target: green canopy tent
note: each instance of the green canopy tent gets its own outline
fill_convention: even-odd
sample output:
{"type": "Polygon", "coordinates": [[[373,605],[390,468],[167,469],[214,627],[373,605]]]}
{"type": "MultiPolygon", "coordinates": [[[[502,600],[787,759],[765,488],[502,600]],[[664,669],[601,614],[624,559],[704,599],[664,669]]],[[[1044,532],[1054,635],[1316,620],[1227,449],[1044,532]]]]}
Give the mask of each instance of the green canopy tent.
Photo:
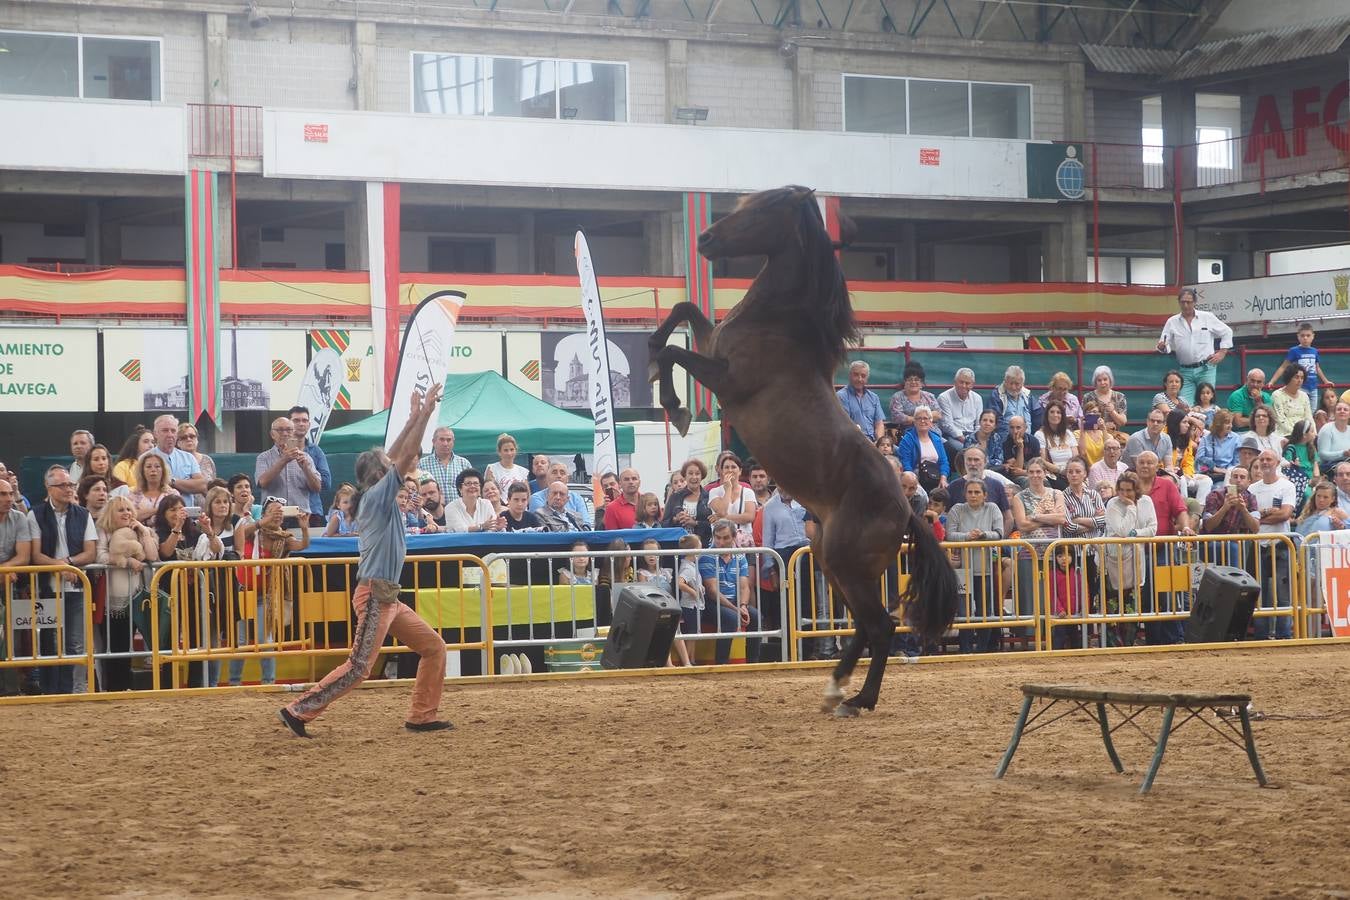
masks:
{"type": "MultiPolygon", "coordinates": [[[[505,432],[515,437],[522,452],[547,452],[553,454],[591,453],[594,445],[594,424],[591,419],[560,409],[532,396],[493,371],[471,374],[449,375],[437,419],[438,424],[453,427],[455,434],[455,453],[467,456],[495,456],[497,436],[505,432]]],[[[388,412],[382,411],[366,419],[327,431],[322,435],[320,445],[326,453],[357,453],[383,445],[388,412]]],[[[634,449],[634,431],[630,425],[618,425],[617,452],[630,454],[634,449]]]]}

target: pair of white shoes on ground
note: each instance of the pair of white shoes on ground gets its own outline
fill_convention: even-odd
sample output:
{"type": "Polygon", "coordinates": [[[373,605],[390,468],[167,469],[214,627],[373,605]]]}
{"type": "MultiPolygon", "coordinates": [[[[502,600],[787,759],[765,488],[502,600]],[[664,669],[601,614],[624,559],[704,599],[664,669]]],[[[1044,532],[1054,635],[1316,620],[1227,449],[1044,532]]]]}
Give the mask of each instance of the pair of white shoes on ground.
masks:
{"type": "Polygon", "coordinates": [[[508,675],[527,674],[532,674],[532,665],[528,656],[521,654],[502,654],[499,660],[498,674],[508,675]]]}

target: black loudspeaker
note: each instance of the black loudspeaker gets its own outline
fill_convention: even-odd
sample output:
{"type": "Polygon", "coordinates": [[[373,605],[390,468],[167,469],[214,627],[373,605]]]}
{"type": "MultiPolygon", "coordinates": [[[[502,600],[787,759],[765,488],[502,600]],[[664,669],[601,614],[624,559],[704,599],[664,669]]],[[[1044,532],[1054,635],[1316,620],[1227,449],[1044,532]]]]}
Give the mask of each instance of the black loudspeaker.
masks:
{"type": "Polygon", "coordinates": [[[665,666],[681,620],[679,603],[665,591],[646,585],[628,584],[620,590],[613,605],[613,616],[601,659],[603,669],[621,669],[665,666]]]}
{"type": "Polygon", "coordinates": [[[1260,585],[1249,573],[1240,568],[1225,566],[1214,566],[1204,568],[1194,605],[1185,627],[1184,641],[1192,643],[1235,641],[1244,639],[1260,594],[1260,585]]]}

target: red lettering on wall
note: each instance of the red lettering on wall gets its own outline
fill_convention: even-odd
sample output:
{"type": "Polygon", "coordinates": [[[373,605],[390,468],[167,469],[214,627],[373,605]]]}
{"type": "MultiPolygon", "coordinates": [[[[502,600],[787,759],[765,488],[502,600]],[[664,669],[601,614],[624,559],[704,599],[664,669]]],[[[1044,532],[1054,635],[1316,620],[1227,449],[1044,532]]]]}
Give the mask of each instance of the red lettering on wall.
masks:
{"type": "Polygon", "coordinates": [[[1306,128],[1314,128],[1320,123],[1319,110],[1310,108],[1321,100],[1321,90],[1319,86],[1313,86],[1293,90],[1292,97],[1293,156],[1300,157],[1307,154],[1306,128]]]}
{"type": "Polygon", "coordinates": [[[1343,152],[1350,152],[1350,123],[1346,123],[1340,109],[1350,95],[1350,80],[1342,80],[1327,95],[1322,116],[1326,137],[1331,144],[1343,152]],[[1339,126],[1334,123],[1341,122],[1339,126]]]}
{"type": "Polygon", "coordinates": [[[1274,95],[1268,94],[1259,97],[1256,105],[1251,132],[1244,157],[1244,163],[1248,164],[1257,162],[1267,149],[1273,149],[1280,160],[1287,159],[1289,155],[1289,149],[1285,140],[1283,125],[1274,95]]]}

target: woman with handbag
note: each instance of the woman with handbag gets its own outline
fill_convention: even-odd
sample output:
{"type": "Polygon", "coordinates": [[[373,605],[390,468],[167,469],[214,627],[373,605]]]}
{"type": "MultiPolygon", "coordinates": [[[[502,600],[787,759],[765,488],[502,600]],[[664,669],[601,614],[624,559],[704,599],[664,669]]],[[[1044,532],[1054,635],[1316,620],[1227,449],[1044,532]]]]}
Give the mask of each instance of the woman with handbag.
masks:
{"type": "MultiPolygon", "coordinates": [[[[97,562],[105,567],[106,602],[104,627],[98,629],[105,643],[104,650],[110,654],[127,654],[131,648],[133,628],[140,631],[146,647],[154,646],[145,617],[133,615],[133,598],[139,603],[147,599],[150,569],[148,563],[158,558],[158,547],[154,531],[137,520],[133,503],[123,495],[109,498],[96,522],[97,544],[97,562]],[[114,557],[112,534],[125,529],[132,533],[120,535],[139,543],[140,552],[125,543],[114,557]]],[[[100,689],[104,691],[126,691],[132,688],[131,659],[127,656],[114,655],[104,660],[100,689]]]]}
{"type": "Polygon", "coordinates": [[[933,420],[932,410],[925,406],[917,406],[913,414],[913,427],[907,430],[901,439],[897,453],[906,471],[911,471],[916,474],[922,487],[930,492],[940,487],[946,488],[950,471],[943,441],[932,433],[933,420]]]}
{"type": "MultiPolygon", "coordinates": [[[[253,615],[254,637],[249,641],[247,618],[238,623],[237,639],[239,647],[273,642],[284,626],[282,606],[289,594],[290,570],[284,567],[239,567],[237,576],[242,587],[255,592],[253,615]]],[[[304,516],[298,519],[301,535],[298,539],[282,526],[285,499],[269,495],[262,503],[260,520],[241,521],[236,524],[233,537],[241,559],[286,558],[291,552],[308,548],[310,541],[308,521],[304,516]]],[[[266,656],[259,659],[262,685],[276,683],[276,656],[266,656]]],[[[244,659],[231,659],[228,668],[229,685],[236,686],[241,683],[244,659]]]]}

